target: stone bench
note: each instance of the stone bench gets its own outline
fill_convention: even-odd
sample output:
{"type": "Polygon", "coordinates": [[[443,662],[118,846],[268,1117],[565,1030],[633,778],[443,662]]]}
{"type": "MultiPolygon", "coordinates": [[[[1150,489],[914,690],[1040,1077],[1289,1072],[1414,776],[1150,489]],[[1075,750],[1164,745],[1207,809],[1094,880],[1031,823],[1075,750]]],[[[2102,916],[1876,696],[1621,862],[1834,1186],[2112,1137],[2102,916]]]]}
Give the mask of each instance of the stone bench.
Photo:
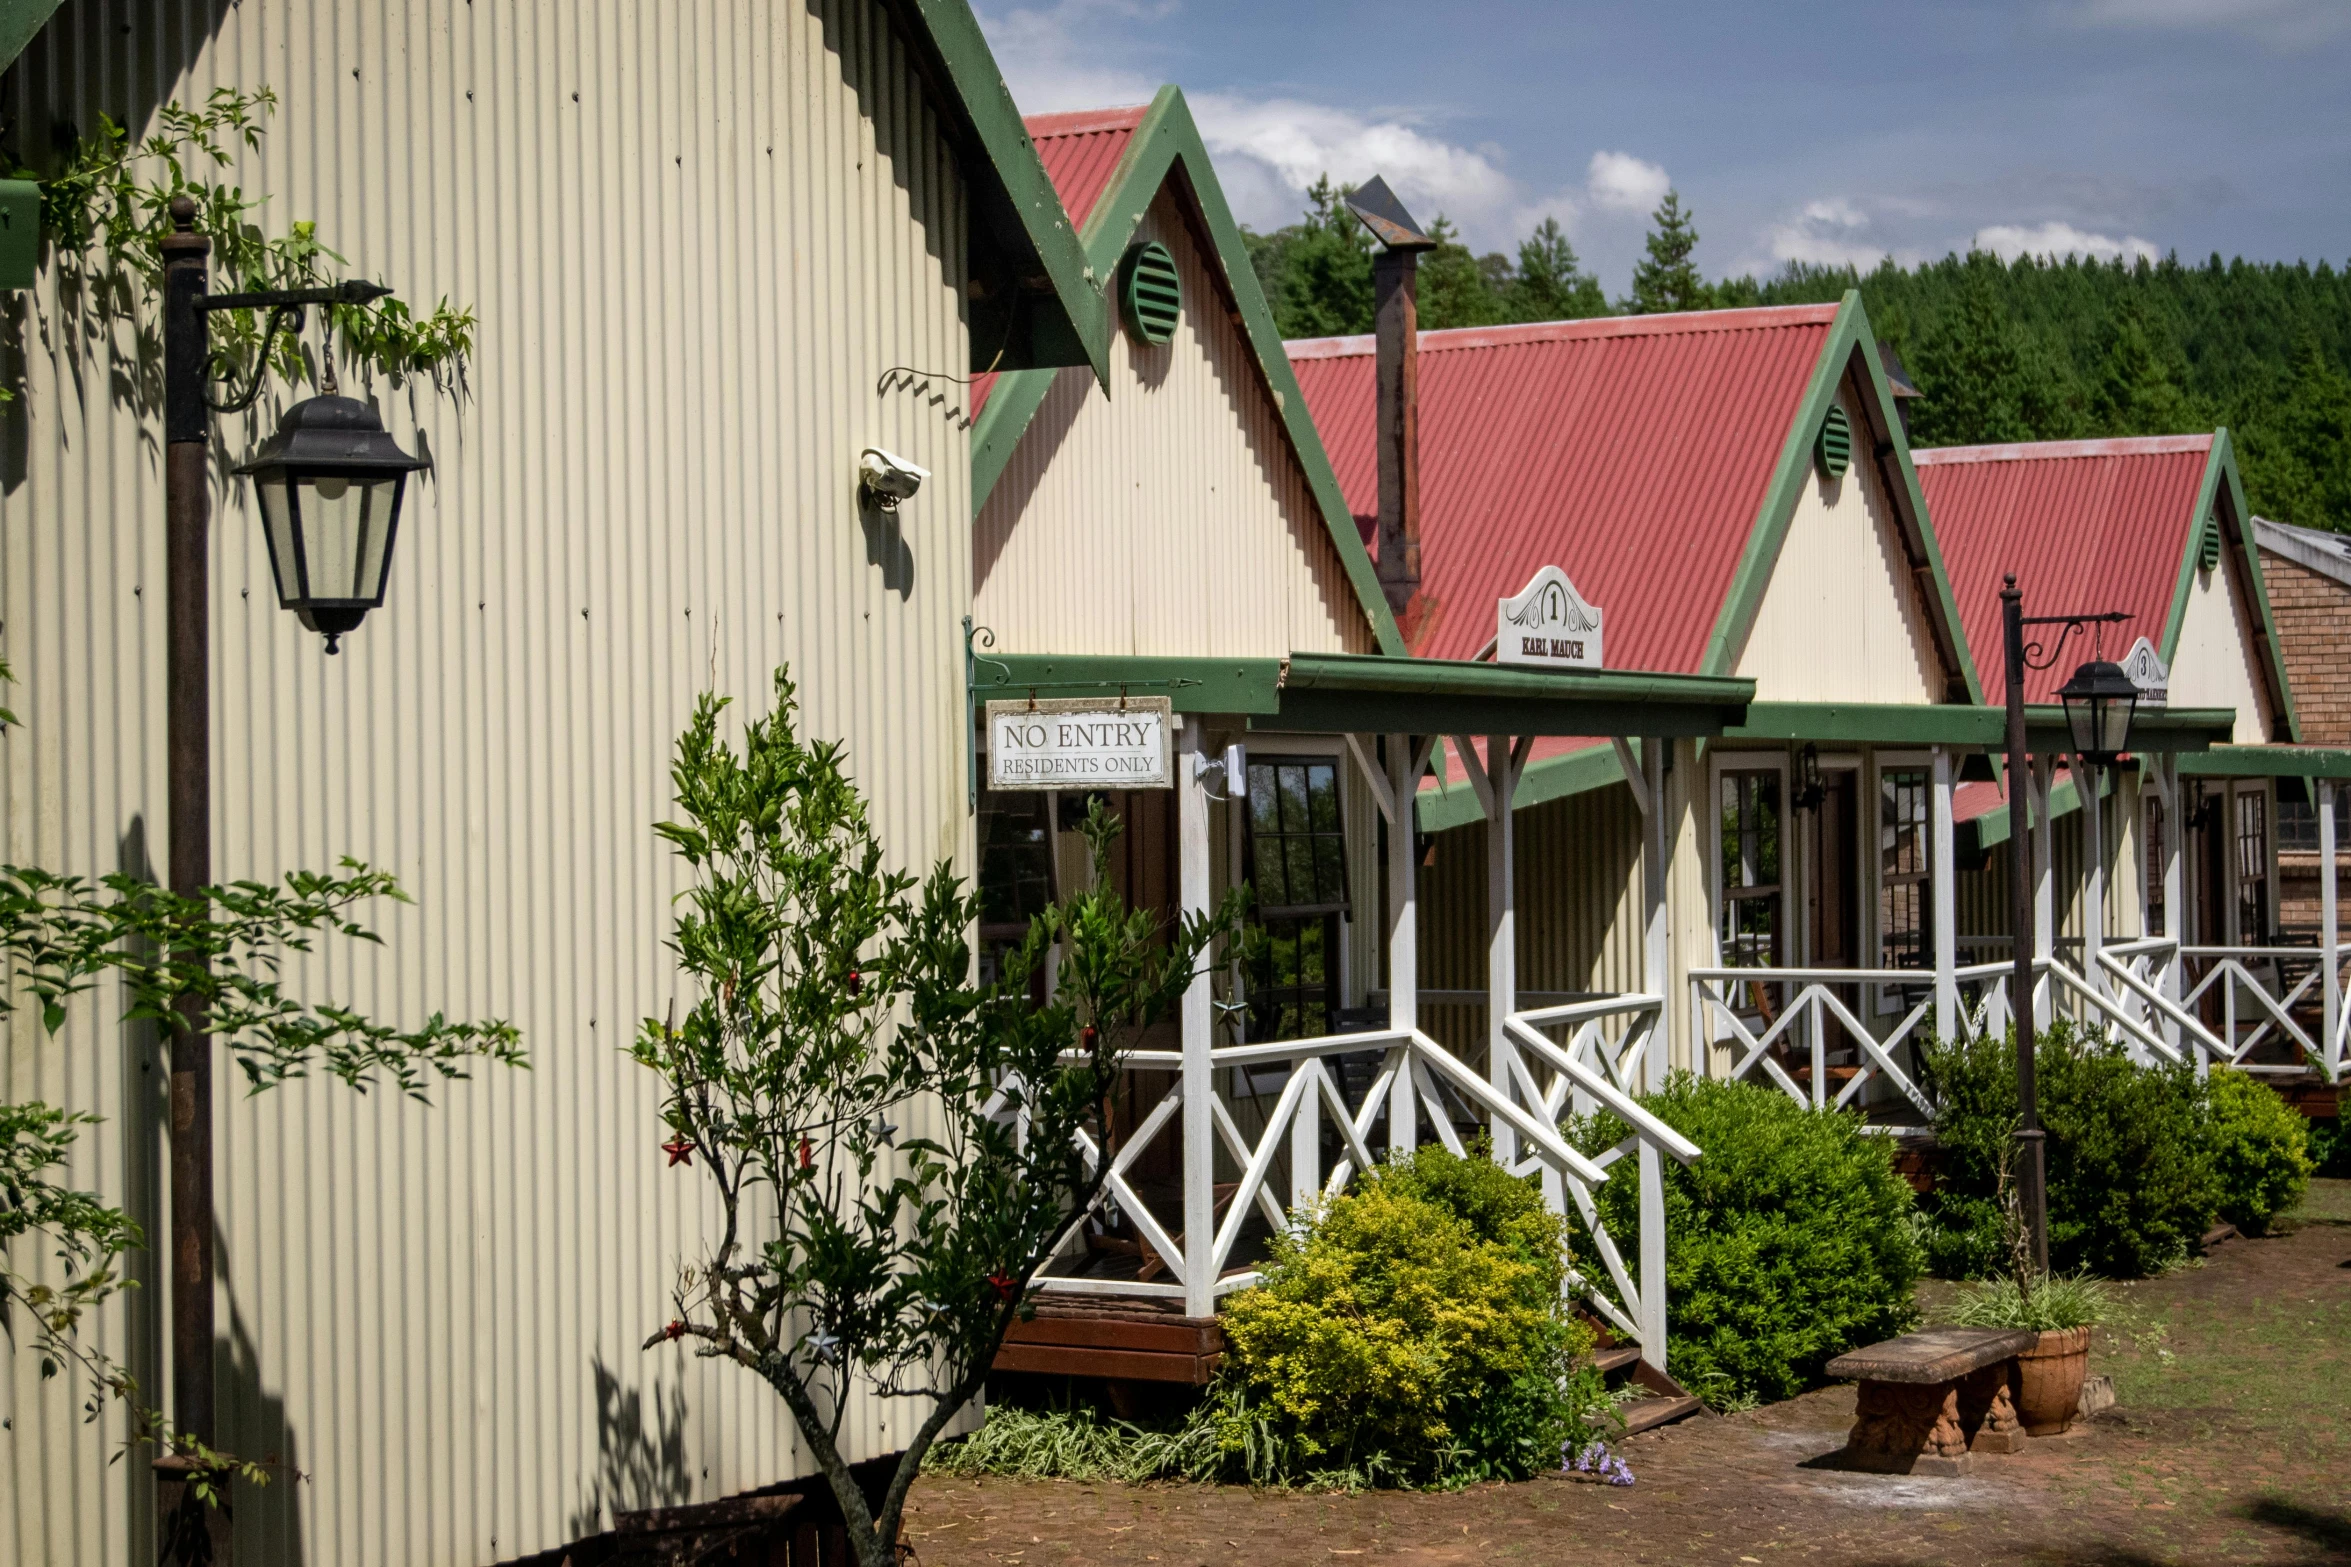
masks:
{"type": "Polygon", "coordinates": [[[2021,1450],[2026,1440],[2011,1399],[2015,1355],[2037,1343],[2039,1335],[2029,1330],[1938,1328],[1913,1333],[1840,1356],[1826,1367],[1829,1377],[1859,1382],[1857,1417],[1838,1461],[1845,1468],[1881,1473],[1957,1476],[1968,1472],[1972,1452],[2011,1453],[2021,1450]]]}

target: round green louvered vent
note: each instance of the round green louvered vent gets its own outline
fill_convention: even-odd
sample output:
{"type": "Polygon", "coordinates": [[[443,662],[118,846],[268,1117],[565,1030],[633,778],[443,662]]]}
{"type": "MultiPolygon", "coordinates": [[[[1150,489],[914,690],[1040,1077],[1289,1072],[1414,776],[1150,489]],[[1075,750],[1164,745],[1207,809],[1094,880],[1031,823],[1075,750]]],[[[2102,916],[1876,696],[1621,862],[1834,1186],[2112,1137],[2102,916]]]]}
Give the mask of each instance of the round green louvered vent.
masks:
{"type": "Polygon", "coordinates": [[[1122,263],[1120,279],[1120,303],[1127,326],[1140,340],[1153,345],[1168,343],[1174,332],[1181,309],[1180,277],[1173,257],[1166,247],[1154,241],[1141,243],[1130,249],[1122,263]]]}
{"type": "Polygon", "coordinates": [[[1832,480],[1842,478],[1850,469],[1852,450],[1852,432],[1849,418],[1841,406],[1832,405],[1822,423],[1816,442],[1816,462],[1824,476],[1832,480]]]}
{"type": "Polygon", "coordinates": [[[2220,565],[2222,543],[2220,530],[2216,517],[2206,517],[2200,529],[2198,544],[2198,557],[2200,568],[2206,572],[2211,572],[2220,565]]]}

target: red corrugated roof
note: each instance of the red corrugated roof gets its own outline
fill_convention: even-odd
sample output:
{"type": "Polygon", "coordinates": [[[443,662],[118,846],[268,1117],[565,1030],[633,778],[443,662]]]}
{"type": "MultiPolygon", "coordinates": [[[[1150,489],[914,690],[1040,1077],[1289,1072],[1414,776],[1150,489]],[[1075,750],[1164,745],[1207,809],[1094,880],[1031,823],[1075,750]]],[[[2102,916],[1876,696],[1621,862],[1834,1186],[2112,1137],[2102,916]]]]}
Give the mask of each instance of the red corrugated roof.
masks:
{"type": "MultiPolygon", "coordinates": [[[[2125,609],[2134,618],[2106,633],[2106,656],[2117,659],[2143,634],[2160,647],[2213,438],[2196,435],[1929,449],[1912,453],[1969,643],[1975,649],[1987,703],[2005,702],[2005,665],[1998,595],[2005,572],[2017,573],[2027,615],[2125,609]]],[[[2028,675],[2027,698],[2047,703],[2088,650],[2070,645],[2054,667],[2028,675]]]]}
{"type": "Polygon", "coordinates": [[[1023,121],[1075,228],[1082,230],[1150,105],[1141,105],[1027,117],[1023,121]]]}
{"type": "MultiPolygon", "coordinates": [[[[1423,586],[1435,603],[1416,652],[1438,657],[1471,658],[1493,636],[1496,600],[1520,590],[1543,564],[1557,564],[1606,615],[1607,660],[1614,667],[1696,673],[1781,450],[1838,311],[1835,304],[1422,332],[1419,342],[1423,586]]],[[[1371,546],[1377,499],[1373,338],[1294,341],[1287,349],[1349,505],[1371,546]]]]}

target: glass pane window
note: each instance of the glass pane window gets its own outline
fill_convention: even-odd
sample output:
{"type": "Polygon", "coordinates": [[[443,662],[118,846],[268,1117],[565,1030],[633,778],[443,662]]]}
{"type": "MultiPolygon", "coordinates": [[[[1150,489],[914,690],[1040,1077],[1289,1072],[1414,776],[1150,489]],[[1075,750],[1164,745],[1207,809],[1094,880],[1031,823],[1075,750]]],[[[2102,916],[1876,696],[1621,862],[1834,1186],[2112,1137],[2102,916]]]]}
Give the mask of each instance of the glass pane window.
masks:
{"type": "Polygon", "coordinates": [[[2142,796],[2142,832],[2145,844],[2145,858],[2142,883],[2145,890],[2145,935],[2160,935],[2166,928],[2165,880],[2166,838],[2167,824],[2161,800],[2153,795],[2142,796]]]}
{"type": "Polygon", "coordinates": [[[2268,855],[2266,797],[2259,791],[2244,791],[2236,794],[2236,842],[2238,886],[2238,942],[2242,945],[2265,945],[2268,941],[2268,855]]]}
{"type": "Polygon", "coordinates": [[[1930,826],[1930,777],[1924,769],[1886,769],[1880,775],[1880,967],[1917,969],[1931,965],[1930,826]]]}
{"type": "Polygon", "coordinates": [[[2316,852],[2319,847],[2319,824],[2315,809],[2307,803],[2281,799],[2277,811],[2277,830],[2278,848],[2285,852],[2316,852]]]}
{"type": "Polygon", "coordinates": [[[979,815],[979,894],[983,935],[1004,935],[1016,939],[1024,933],[1030,919],[1050,905],[1053,895],[1053,853],[1050,793],[1009,791],[983,793],[979,815]]]}
{"type": "Polygon", "coordinates": [[[1774,772],[1724,772],[1719,783],[1720,840],[1719,939],[1724,967],[1771,967],[1780,961],[1782,935],[1781,777],[1774,772]]]}
{"type": "Polygon", "coordinates": [[[1251,760],[1244,842],[1244,873],[1253,887],[1251,956],[1248,966],[1248,1037],[1254,1041],[1309,1037],[1336,1031],[1341,923],[1349,905],[1339,771],[1335,758],[1251,760]]]}

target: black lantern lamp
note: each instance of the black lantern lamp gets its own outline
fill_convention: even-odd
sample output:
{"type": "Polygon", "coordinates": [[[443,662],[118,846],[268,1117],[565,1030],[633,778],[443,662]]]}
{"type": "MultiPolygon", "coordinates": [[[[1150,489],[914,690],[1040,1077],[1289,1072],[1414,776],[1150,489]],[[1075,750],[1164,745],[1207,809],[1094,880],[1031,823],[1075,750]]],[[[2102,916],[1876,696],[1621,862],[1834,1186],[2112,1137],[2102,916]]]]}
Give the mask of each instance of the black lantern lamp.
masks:
{"type": "Polygon", "coordinates": [[[2096,659],[2080,665],[2058,693],[2064,708],[2074,749],[2089,766],[2111,766],[2126,749],[2140,689],[2120,666],[2108,660],[2096,659]]]}
{"type": "Polygon", "coordinates": [[[1798,810],[1808,812],[1819,809],[1825,798],[1825,786],[1822,779],[1817,744],[1807,743],[1798,755],[1798,783],[1792,802],[1798,810]]]}
{"type": "Polygon", "coordinates": [[[281,607],[295,611],[306,627],[327,637],[326,653],[337,653],[339,637],[358,627],[367,611],[382,604],[406,477],[431,465],[403,451],[366,403],[330,393],[288,407],[275,434],[236,472],[253,477],[281,607]]]}

